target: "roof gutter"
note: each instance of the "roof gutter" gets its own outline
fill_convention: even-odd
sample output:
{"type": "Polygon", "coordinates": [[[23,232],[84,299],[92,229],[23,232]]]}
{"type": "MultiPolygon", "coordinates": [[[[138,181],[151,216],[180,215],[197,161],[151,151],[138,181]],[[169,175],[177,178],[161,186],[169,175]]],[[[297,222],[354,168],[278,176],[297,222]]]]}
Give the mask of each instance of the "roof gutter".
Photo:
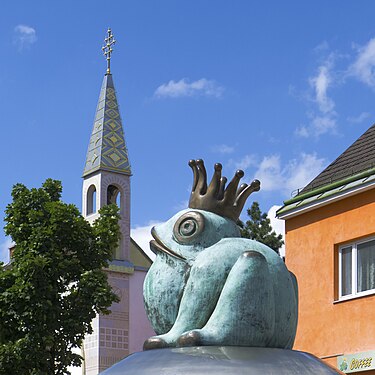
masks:
{"type": "Polygon", "coordinates": [[[374,188],[375,182],[374,180],[366,184],[361,184],[360,186],[356,186],[348,190],[346,190],[336,194],[329,195],[322,199],[312,201],[306,204],[303,204],[299,207],[295,207],[290,209],[283,212],[279,212],[285,207],[285,206],[276,212],[276,217],[279,219],[288,219],[315,209],[349,197],[366,191],[374,188]]]}
{"type": "Polygon", "coordinates": [[[313,190],[296,196],[288,200],[284,201],[285,206],[302,200],[316,195],[321,194],[333,189],[342,185],[345,185],[352,182],[362,178],[368,177],[369,176],[375,174],[375,168],[371,168],[363,172],[329,184],[313,190]]]}

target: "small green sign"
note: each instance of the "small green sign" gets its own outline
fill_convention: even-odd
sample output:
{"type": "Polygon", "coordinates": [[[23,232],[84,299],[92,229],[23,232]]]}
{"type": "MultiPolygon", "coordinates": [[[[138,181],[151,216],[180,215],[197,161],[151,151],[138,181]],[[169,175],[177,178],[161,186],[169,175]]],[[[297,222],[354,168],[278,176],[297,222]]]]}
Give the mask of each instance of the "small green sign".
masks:
{"type": "Polygon", "coordinates": [[[363,352],[352,354],[345,355],[337,357],[337,366],[339,370],[345,373],[353,373],[363,371],[371,370],[375,369],[375,351],[369,351],[367,352],[363,352]]]}

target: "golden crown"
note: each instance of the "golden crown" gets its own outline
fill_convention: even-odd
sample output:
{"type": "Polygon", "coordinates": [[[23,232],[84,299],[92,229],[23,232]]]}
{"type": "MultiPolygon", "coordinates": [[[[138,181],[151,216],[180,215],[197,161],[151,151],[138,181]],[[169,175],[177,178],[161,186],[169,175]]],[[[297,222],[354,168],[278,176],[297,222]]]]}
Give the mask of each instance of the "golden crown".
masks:
{"type": "Polygon", "coordinates": [[[247,199],[252,192],[260,190],[260,180],[253,180],[250,185],[244,183],[238,188],[239,181],[244,175],[243,170],[237,170],[231,182],[225,187],[228,178],[221,176],[222,166],[219,162],[214,165],[214,173],[210,183],[207,187],[207,175],[203,160],[189,160],[189,165],[193,171],[193,183],[192,190],[189,202],[189,208],[206,210],[231,219],[237,221],[240,215],[244,205],[247,199]]]}

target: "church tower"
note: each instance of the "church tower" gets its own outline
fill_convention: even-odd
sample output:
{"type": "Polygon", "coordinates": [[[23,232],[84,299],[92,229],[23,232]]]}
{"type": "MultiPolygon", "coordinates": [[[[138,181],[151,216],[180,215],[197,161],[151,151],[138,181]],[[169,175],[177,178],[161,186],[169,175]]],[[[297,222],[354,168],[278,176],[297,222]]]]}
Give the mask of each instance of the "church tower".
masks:
{"type": "Polygon", "coordinates": [[[116,93],[110,67],[112,48],[115,41],[109,28],[105,41],[105,45],[102,49],[107,59],[107,70],[103,80],[87,154],[83,175],[82,206],[82,214],[89,222],[93,222],[98,216],[98,210],[108,204],[115,203],[119,206],[121,218],[119,222],[121,233],[121,238],[118,247],[113,255],[113,260],[106,271],[110,283],[114,291],[120,298],[120,302],[111,305],[111,315],[97,315],[92,324],[94,332],[86,337],[83,348],[84,366],[84,374],[89,375],[96,375],[129,354],[130,336],[129,330],[130,300],[131,279],[136,271],[134,265],[130,260],[131,239],[130,234],[130,184],[131,170],[116,93]]]}

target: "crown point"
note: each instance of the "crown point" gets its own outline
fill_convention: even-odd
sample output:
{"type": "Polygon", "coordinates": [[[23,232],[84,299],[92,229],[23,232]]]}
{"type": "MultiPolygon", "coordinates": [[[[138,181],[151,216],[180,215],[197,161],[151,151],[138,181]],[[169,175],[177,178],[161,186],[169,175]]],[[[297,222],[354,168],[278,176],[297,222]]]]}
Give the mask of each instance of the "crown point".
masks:
{"type": "Polygon", "coordinates": [[[252,181],[250,185],[253,190],[255,191],[259,191],[260,189],[260,181],[256,179],[252,181]]]}
{"type": "Polygon", "coordinates": [[[196,165],[196,161],[194,159],[190,159],[192,160],[189,160],[188,164],[191,168],[192,167],[196,165]]]}
{"type": "Polygon", "coordinates": [[[202,159],[198,159],[197,158],[196,163],[198,166],[203,166],[204,165],[204,161],[202,159]]]}
{"type": "Polygon", "coordinates": [[[214,166],[214,170],[217,171],[221,171],[222,169],[222,164],[220,163],[216,163],[214,166]]]}
{"type": "Polygon", "coordinates": [[[236,173],[235,173],[238,178],[242,178],[244,175],[244,171],[242,170],[237,170],[236,173]]]}

